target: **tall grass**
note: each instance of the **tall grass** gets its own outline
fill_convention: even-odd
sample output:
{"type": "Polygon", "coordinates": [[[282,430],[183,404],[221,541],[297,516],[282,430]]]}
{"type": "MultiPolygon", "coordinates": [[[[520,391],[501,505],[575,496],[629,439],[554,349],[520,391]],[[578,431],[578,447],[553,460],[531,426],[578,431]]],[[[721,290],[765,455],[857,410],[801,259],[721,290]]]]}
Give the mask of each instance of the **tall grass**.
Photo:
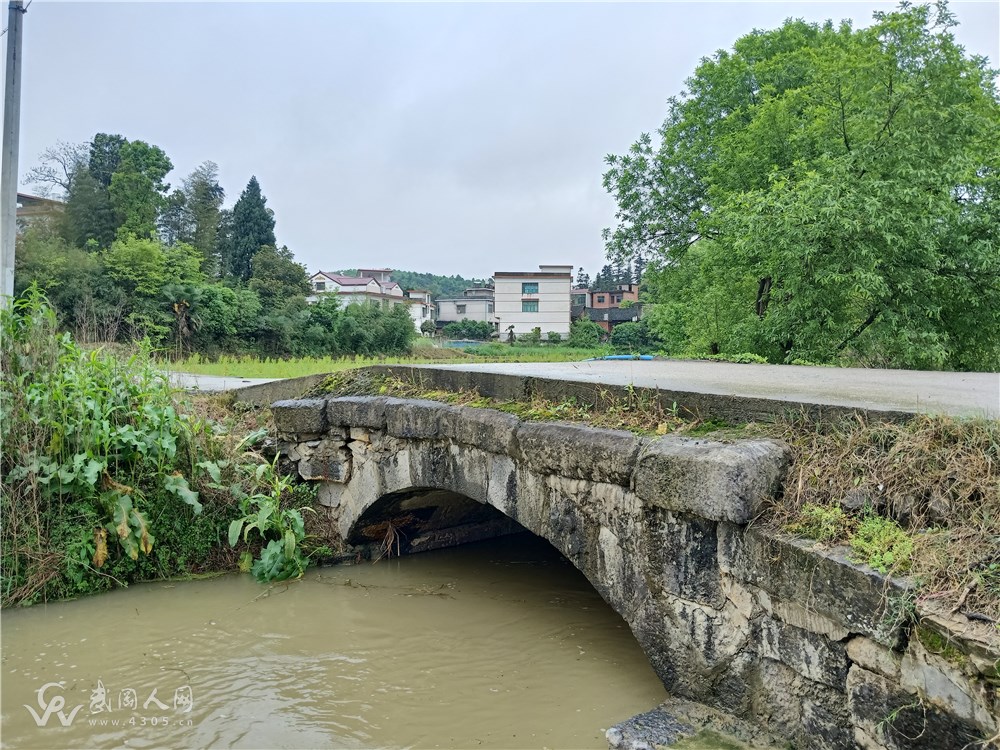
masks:
{"type": "Polygon", "coordinates": [[[170,369],[182,372],[227,377],[254,378],[292,378],[315,374],[325,374],[383,364],[465,364],[481,362],[559,362],[576,361],[610,354],[613,350],[607,347],[590,349],[573,348],[563,345],[537,346],[497,344],[493,343],[462,350],[425,345],[415,346],[409,355],[377,357],[311,357],[291,359],[260,358],[252,355],[226,356],[210,359],[195,354],[169,365],[170,369]]]}

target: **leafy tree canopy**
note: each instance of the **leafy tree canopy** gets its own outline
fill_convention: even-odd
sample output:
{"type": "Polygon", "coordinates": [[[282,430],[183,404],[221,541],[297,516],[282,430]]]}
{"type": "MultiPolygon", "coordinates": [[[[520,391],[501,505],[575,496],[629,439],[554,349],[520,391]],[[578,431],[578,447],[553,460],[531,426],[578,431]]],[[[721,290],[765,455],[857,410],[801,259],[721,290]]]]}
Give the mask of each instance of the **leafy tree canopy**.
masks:
{"type": "Polygon", "coordinates": [[[161,148],[139,141],[124,143],[120,150],[120,161],[118,167],[112,175],[108,192],[119,224],[118,231],[119,236],[133,235],[140,237],[152,237],[156,235],[158,217],[166,201],[165,194],[169,186],[164,183],[164,179],[174,166],[161,148]]]}
{"type": "Polygon", "coordinates": [[[308,277],[303,265],[296,262],[290,250],[286,246],[279,249],[272,247],[263,247],[252,258],[252,273],[248,283],[248,288],[257,292],[265,308],[278,308],[287,300],[294,297],[303,297],[310,292],[308,277]]]}
{"type": "Polygon", "coordinates": [[[647,288],[653,300],[666,306],[653,316],[676,327],[659,333],[668,341],[688,329],[685,349],[756,352],[773,361],[844,359],[870,365],[988,370],[1000,366],[1000,154],[1000,100],[985,59],[969,57],[953,38],[954,19],[944,2],[875,14],[873,26],[863,29],[790,20],[777,30],[752,32],[700,64],[681,95],[672,98],[657,141],[644,133],[625,155],[608,156],[604,185],[618,202],[617,226],[604,232],[612,263],[654,261],[647,288]]]}

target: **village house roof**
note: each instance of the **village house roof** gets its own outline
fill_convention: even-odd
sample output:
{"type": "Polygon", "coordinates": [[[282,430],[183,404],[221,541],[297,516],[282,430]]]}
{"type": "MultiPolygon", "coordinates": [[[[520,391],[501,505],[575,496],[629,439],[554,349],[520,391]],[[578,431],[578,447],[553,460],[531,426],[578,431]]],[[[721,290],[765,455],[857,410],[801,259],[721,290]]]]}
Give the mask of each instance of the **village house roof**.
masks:
{"type": "Polygon", "coordinates": [[[377,280],[372,277],[347,276],[328,272],[319,271],[314,277],[320,275],[343,286],[365,286],[371,282],[377,280]]]}

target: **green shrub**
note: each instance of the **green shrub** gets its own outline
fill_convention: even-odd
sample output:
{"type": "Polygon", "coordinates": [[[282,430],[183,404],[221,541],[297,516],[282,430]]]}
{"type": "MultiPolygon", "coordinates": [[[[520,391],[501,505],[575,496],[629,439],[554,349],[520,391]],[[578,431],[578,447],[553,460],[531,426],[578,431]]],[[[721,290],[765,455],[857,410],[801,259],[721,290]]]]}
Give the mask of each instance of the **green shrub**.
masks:
{"type": "Polygon", "coordinates": [[[573,322],[570,333],[569,342],[571,347],[587,348],[596,347],[599,343],[605,332],[599,325],[589,320],[573,322]]]}
{"type": "Polygon", "coordinates": [[[618,325],[613,328],[611,333],[610,342],[616,349],[624,350],[630,352],[636,352],[649,346],[650,339],[648,330],[644,322],[626,322],[618,325]]]}
{"type": "Polygon", "coordinates": [[[850,540],[850,547],[858,560],[883,573],[891,571],[904,572],[909,569],[914,546],[912,537],[893,520],[869,513],[861,520],[850,540]]]}
{"type": "Polygon", "coordinates": [[[465,320],[449,323],[443,327],[443,332],[446,337],[453,339],[488,340],[493,332],[493,328],[487,321],[465,320]]]}
{"type": "Polygon", "coordinates": [[[549,343],[557,344],[562,342],[562,338],[561,334],[555,331],[550,331],[546,333],[549,343]]]}
{"type": "Polygon", "coordinates": [[[798,517],[795,521],[785,526],[785,530],[791,533],[822,541],[833,541],[843,538],[848,532],[852,521],[839,506],[825,506],[807,503],[800,509],[798,517]]]}
{"type": "Polygon", "coordinates": [[[538,345],[541,341],[541,331],[540,327],[534,327],[530,332],[521,335],[518,340],[528,345],[538,345]]]}
{"type": "Polygon", "coordinates": [[[767,364],[769,360],[757,354],[744,352],[745,353],[723,354],[707,355],[702,358],[717,361],[721,361],[746,364],[754,363],[761,364],[767,364]]]}
{"type": "MultiPolygon", "coordinates": [[[[240,503],[243,516],[232,521],[228,530],[228,541],[231,546],[236,547],[242,534],[243,541],[247,543],[250,532],[255,529],[264,544],[259,556],[250,567],[250,571],[259,582],[266,582],[301,577],[310,562],[303,549],[303,542],[306,538],[303,512],[313,510],[307,506],[300,508],[281,508],[281,500],[286,493],[291,494],[292,486],[289,479],[278,474],[275,470],[277,459],[274,464],[260,464],[252,469],[254,479],[267,490],[244,495],[240,503]]],[[[249,561],[250,553],[245,552],[245,559],[249,561]]]]}

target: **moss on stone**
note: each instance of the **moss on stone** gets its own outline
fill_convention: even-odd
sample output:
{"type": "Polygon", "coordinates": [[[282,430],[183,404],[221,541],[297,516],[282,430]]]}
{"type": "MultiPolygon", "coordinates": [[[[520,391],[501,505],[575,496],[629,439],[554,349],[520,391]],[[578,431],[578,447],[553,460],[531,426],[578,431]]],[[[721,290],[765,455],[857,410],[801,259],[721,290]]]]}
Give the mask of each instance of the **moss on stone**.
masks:
{"type": "Polygon", "coordinates": [[[938,656],[955,665],[964,668],[968,663],[968,656],[956,647],[946,636],[923,624],[916,626],[915,633],[919,642],[931,653],[938,656]]]}

